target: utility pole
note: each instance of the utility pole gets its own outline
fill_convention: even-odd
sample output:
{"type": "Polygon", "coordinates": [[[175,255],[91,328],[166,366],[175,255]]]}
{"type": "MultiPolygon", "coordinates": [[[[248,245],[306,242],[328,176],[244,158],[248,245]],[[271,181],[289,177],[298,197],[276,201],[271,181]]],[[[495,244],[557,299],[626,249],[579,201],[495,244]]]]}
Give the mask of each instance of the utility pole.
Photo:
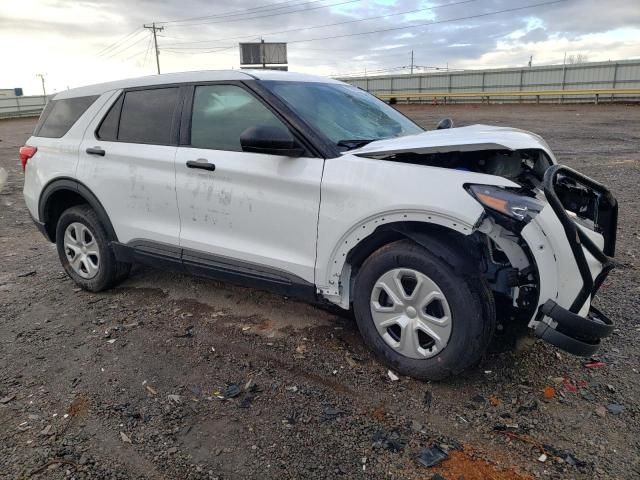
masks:
{"type": "Polygon", "coordinates": [[[156,32],[159,31],[163,31],[165,27],[157,27],[154,21],[151,25],[143,25],[144,28],[152,30],[154,42],[155,53],[156,57],[157,69],[157,73],[160,74],[159,53],[156,32]]]}
{"type": "Polygon", "coordinates": [[[411,62],[410,73],[413,74],[414,68],[414,52],[415,51],[411,50],[411,62]]]}
{"type": "Polygon", "coordinates": [[[528,63],[528,67],[531,68],[532,66],[533,55],[531,55],[528,63]]]}
{"type": "Polygon", "coordinates": [[[46,104],[46,100],[47,94],[46,96],[45,81],[45,75],[40,73],[35,75],[38,77],[40,77],[42,85],[44,101],[46,104]]]}

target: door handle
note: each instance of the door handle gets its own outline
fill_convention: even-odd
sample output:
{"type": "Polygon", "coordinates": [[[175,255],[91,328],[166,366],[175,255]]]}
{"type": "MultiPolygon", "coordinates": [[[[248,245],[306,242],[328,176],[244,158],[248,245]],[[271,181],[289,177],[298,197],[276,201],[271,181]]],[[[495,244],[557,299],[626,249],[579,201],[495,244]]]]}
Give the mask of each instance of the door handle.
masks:
{"type": "Polygon", "coordinates": [[[211,163],[210,163],[205,159],[200,159],[196,160],[190,160],[186,162],[187,167],[189,168],[202,169],[210,171],[215,171],[215,164],[211,163]]]}
{"type": "Polygon", "coordinates": [[[89,154],[101,156],[105,156],[106,151],[99,147],[90,147],[86,149],[86,153],[89,154]]]}

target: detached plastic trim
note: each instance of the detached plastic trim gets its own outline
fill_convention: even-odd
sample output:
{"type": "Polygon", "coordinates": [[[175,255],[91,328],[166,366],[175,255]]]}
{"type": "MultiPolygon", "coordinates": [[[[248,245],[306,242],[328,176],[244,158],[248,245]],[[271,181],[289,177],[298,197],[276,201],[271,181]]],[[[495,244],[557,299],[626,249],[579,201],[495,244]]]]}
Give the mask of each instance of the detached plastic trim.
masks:
{"type": "Polygon", "coordinates": [[[601,339],[608,336],[613,332],[614,326],[613,322],[593,306],[586,317],[582,317],[560,306],[552,300],[548,300],[539,310],[558,324],[554,327],[542,321],[537,325],[534,331],[537,336],[550,343],[572,354],[582,356],[590,356],[598,350],[601,339]]]}

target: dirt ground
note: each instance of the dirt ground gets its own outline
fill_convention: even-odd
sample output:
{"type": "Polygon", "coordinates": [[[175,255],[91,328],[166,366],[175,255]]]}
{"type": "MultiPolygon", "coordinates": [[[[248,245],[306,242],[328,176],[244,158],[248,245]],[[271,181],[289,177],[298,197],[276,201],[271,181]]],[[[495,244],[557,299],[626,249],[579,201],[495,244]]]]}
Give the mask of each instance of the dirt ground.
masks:
{"type": "Polygon", "coordinates": [[[545,136],[561,161],[609,185],[620,202],[618,268],[608,279],[595,303],[617,323],[617,329],[597,355],[604,365],[587,369],[581,360],[538,342],[519,352],[489,354],[479,366],[454,379],[440,383],[423,383],[406,377],[394,382],[363,346],[353,320],[322,309],[266,293],[137,266],[127,282],[111,291],[95,295],[78,290],[62,271],[55,252],[31,223],[21,195],[23,180],[16,151],[31,134],[35,119],[0,121],[0,165],[9,175],[0,196],[0,478],[195,479],[383,478],[392,479],[640,479],[640,265],[639,261],[640,107],[616,105],[402,106],[399,107],[428,129],[448,115],[459,125],[479,123],[517,126],[545,136]],[[421,449],[435,445],[449,452],[449,459],[430,469],[415,461],[421,449]]]}

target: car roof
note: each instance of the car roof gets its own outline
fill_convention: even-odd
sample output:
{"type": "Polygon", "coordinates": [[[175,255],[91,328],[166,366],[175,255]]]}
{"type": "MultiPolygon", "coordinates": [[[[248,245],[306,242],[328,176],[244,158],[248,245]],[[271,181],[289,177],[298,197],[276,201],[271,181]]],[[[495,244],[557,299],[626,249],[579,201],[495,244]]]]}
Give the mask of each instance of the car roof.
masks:
{"type": "Polygon", "coordinates": [[[250,70],[213,70],[172,73],[139,77],[97,84],[71,89],[57,93],[54,98],[55,100],[85,96],[100,95],[106,92],[120,89],[150,86],[156,86],[181,83],[235,80],[269,80],[345,84],[340,81],[324,77],[299,73],[263,69],[250,70]]]}

